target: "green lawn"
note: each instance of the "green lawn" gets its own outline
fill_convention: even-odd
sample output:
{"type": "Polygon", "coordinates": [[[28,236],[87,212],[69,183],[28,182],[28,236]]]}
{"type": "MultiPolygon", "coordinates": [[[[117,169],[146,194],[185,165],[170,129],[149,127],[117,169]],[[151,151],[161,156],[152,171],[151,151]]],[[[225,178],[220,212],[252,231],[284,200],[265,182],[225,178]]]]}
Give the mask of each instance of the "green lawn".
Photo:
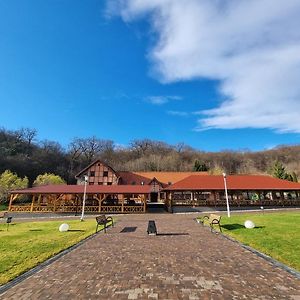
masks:
{"type": "Polygon", "coordinates": [[[221,221],[223,233],[232,237],[237,240],[262,252],[291,267],[300,271],[300,212],[284,212],[280,213],[262,213],[234,214],[229,218],[223,215],[221,221]],[[253,229],[246,229],[243,224],[247,220],[252,220],[257,227],[253,229]]]}
{"type": "Polygon", "coordinates": [[[79,220],[31,222],[16,223],[9,226],[9,230],[6,232],[6,226],[1,220],[0,227],[0,284],[3,284],[28,270],[56,254],[76,243],[95,232],[96,223],[94,218],[92,219],[88,219],[83,222],[79,220]],[[66,232],[59,232],[58,229],[62,223],[66,223],[70,225],[70,231],[66,232]]]}

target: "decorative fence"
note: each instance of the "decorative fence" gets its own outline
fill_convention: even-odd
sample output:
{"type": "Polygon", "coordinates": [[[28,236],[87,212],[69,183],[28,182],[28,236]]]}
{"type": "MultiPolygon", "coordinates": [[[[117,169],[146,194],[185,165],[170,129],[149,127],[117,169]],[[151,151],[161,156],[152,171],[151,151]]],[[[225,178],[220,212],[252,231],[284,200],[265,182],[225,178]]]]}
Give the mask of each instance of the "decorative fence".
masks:
{"type": "MultiPolygon", "coordinates": [[[[82,206],[63,206],[65,205],[59,206],[37,206],[37,205],[32,207],[31,205],[12,205],[10,209],[11,212],[45,212],[70,213],[78,213],[82,211],[82,206]]],[[[123,211],[122,212],[122,207],[121,205],[115,206],[110,206],[106,205],[108,206],[101,206],[99,211],[99,206],[85,206],[85,212],[102,213],[143,213],[144,211],[144,207],[143,205],[135,206],[129,205],[131,206],[124,205],[123,207],[123,211]]]]}
{"type": "MultiPolygon", "coordinates": [[[[287,199],[281,200],[283,199],[269,200],[243,200],[237,199],[233,200],[229,199],[229,204],[232,206],[287,206],[300,206],[300,199],[287,199]]],[[[178,199],[174,200],[173,198],[172,203],[172,205],[177,206],[226,206],[226,200],[224,199],[213,200],[211,199],[202,200],[178,199]]]]}
{"type": "Polygon", "coordinates": [[[11,205],[10,211],[13,212],[30,212],[31,210],[31,205],[13,205],[12,207],[11,205]]]}

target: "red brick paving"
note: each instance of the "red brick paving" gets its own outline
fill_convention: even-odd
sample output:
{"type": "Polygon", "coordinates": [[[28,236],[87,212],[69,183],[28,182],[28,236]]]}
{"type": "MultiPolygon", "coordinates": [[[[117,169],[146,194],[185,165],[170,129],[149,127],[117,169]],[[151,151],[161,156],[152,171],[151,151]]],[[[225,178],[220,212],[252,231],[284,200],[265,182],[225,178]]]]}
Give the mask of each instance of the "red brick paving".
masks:
{"type": "Polygon", "coordinates": [[[154,299],[300,299],[300,280],[295,277],[220,235],[212,233],[206,228],[192,220],[195,215],[173,215],[169,214],[153,215],[138,215],[118,216],[118,222],[115,228],[109,230],[106,235],[102,232],[76,249],[56,261],[47,267],[12,288],[0,296],[1,299],[154,299]],[[151,236],[146,235],[148,219],[155,219],[158,231],[163,235],[151,236]],[[136,232],[120,233],[123,227],[137,227],[136,232]]]}

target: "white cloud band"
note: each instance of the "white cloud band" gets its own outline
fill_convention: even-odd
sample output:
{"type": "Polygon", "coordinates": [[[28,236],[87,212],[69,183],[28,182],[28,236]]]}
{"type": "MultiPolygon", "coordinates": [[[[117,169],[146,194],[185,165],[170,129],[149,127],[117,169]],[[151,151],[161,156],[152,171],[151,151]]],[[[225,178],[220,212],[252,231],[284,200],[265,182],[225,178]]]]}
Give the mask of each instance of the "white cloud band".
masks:
{"type": "Polygon", "coordinates": [[[221,80],[220,91],[223,101],[219,107],[202,112],[202,116],[199,120],[199,129],[208,128],[270,128],[280,132],[300,132],[300,54],[300,0],[294,0],[224,0],[220,1],[216,0],[129,0],[119,2],[118,9],[123,19],[128,22],[144,15],[150,16],[152,29],[158,34],[158,40],[150,51],[150,57],[156,74],[161,81],[170,82],[200,78],[208,78],[221,80]]]}

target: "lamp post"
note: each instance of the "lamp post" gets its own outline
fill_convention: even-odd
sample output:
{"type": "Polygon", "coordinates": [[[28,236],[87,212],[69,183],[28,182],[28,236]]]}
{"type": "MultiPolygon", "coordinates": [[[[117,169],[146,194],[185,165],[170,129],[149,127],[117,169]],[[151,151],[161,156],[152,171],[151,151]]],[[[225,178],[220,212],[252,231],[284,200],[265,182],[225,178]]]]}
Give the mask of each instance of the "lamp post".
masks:
{"type": "Polygon", "coordinates": [[[86,200],[86,192],[88,180],[88,176],[86,175],[84,175],[84,190],[83,199],[82,208],[82,212],[81,216],[80,221],[83,221],[84,219],[85,202],[86,200]]]}
{"type": "Polygon", "coordinates": [[[226,203],[227,207],[227,214],[230,219],[230,210],[228,196],[227,188],[226,173],[223,173],[224,184],[225,190],[226,203]]]}

